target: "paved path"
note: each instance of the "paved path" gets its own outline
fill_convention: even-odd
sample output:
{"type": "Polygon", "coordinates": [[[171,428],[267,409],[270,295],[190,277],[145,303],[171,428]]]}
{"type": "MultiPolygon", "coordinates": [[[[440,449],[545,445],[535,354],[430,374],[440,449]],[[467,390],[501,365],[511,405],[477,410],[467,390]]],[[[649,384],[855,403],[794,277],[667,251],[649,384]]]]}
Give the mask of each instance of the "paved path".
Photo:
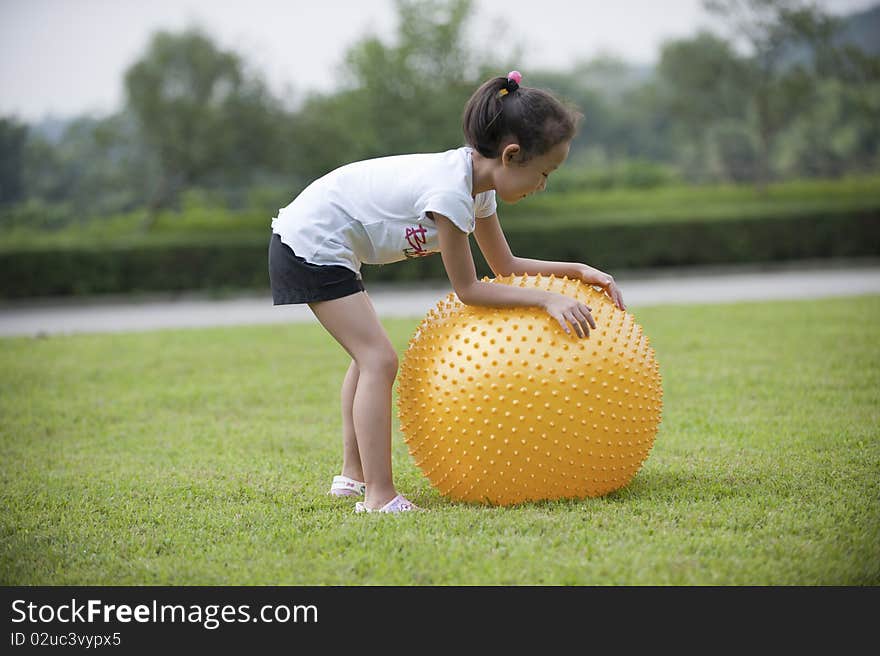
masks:
{"type": "MultiPolygon", "coordinates": [[[[125,298],[55,299],[0,303],[0,336],[27,336],[59,334],[140,331],[169,328],[281,323],[316,320],[306,306],[273,306],[268,295],[213,299],[198,295],[166,296],[145,297],[135,300],[125,298]]],[[[880,293],[880,262],[871,260],[853,264],[820,264],[741,269],[700,269],[648,272],[618,273],[617,277],[629,309],[661,304],[717,303],[817,298],[880,293]]],[[[369,286],[368,291],[381,317],[421,317],[442,297],[450,291],[449,285],[431,286],[369,286]]]]}

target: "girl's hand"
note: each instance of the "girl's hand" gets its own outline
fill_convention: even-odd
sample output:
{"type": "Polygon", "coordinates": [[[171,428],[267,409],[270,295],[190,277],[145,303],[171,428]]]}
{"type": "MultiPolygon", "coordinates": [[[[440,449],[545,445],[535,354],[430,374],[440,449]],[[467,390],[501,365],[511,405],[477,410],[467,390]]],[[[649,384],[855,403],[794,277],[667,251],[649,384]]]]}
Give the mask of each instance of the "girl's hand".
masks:
{"type": "Polygon", "coordinates": [[[620,309],[625,311],[626,307],[623,301],[622,293],[611,275],[594,268],[587,265],[582,265],[581,278],[585,283],[601,287],[609,297],[620,309]]]}
{"type": "Polygon", "coordinates": [[[579,337],[589,337],[589,327],[595,329],[596,325],[591,313],[591,309],[583,303],[575,299],[556,293],[548,292],[547,298],[542,307],[556,320],[567,334],[572,334],[568,324],[572,326],[579,337]]]}

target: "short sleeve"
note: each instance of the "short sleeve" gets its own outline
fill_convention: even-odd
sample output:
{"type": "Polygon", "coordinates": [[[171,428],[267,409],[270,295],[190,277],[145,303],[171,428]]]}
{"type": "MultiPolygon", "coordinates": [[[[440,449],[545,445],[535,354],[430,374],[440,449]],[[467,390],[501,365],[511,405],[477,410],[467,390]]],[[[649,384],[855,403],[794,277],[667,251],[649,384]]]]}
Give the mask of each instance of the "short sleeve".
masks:
{"type": "Polygon", "coordinates": [[[447,217],[457,228],[466,233],[472,233],[475,227],[473,198],[457,192],[437,192],[430,195],[425,201],[420,213],[435,212],[447,217]]]}
{"type": "Polygon", "coordinates": [[[475,218],[486,218],[491,216],[497,212],[497,208],[495,192],[493,189],[488,191],[477,194],[477,195],[474,201],[475,218]]]}

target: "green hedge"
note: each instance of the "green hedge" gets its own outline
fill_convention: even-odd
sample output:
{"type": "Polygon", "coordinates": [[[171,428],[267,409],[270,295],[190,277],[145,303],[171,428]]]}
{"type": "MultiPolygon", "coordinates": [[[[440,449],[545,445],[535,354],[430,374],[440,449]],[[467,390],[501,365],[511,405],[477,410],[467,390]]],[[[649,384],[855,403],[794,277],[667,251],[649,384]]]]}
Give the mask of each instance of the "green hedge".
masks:
{"type": "MultiPolygon", "coordinates": [[[[648,224],[585,226],[512,226],[505,231],[514,253],[534,258],[585,262],[607,271],[670,266],[709,265],[880,255],[880,209],[850,211],[835,215],[822,214],[719,221],[697,221],[648,224]]],[[[207,289],[268,289],[267,256],[269,233],[207,240],[196,236],[153,244],[132,243],[109,246],[36,248],[0,252],[0,297],[8,299],[45,296],[146,291],[173,291],[207,289]]],[[[411,281],[441,278],[445,275],[440,256],[382,266],[364,266],[363,274],[366,281],[411,281]]],[[[492,275],[475,245],[473,250],[480,275],[492,275]]]]}

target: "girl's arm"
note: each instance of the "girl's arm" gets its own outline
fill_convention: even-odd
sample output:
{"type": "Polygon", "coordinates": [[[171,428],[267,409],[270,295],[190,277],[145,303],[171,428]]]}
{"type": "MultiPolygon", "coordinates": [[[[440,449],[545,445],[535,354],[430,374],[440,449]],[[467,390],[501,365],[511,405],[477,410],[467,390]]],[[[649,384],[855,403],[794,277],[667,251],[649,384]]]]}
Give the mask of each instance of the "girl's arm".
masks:
{"type": "Polygon", "coordinates": [[[590,327],[596,328],[590,308],[579,301],[554,292],[478,281],[467,234],[458,229],[449,219],[435,212],[433,217],[437,227],[442,259],[455,293],[464,304],[492,307],[540,307],[549,313],[560,325],[566,333],[571,334],[569,323],[579,337],[588,337],[590,327]]]}
{"type": "Polygon", "coordinates": [[[579,263],[544,261],[513,256],[496,214],[477,220],[474,234],[478,244],[487,262],[497,276],[515,274],[568,276],[570,278],[581,280],[588,284],[600,286],[621,310],[626,310],[620,290],[611,275],[584,264],[579,263]]]}

